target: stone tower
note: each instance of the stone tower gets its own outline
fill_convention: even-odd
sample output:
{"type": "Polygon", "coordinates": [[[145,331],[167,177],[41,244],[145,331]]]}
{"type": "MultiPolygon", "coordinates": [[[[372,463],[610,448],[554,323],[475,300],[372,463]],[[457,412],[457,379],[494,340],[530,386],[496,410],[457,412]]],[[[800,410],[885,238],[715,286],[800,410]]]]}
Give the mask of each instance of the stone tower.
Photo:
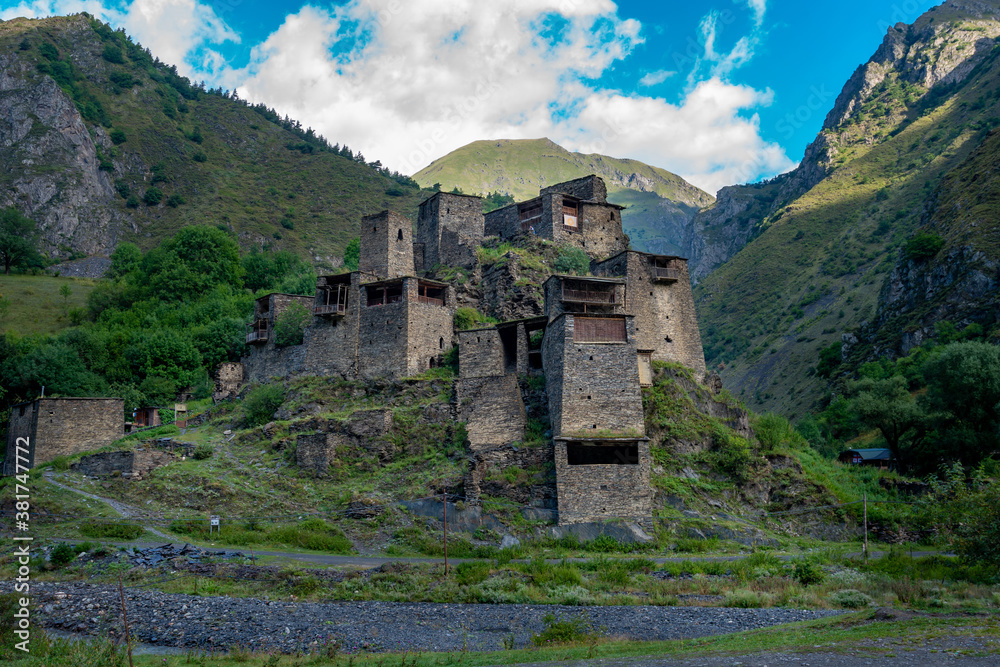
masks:
{"type": "Polygon", "coordinates": [[[359,271],[377,276],[378,279],[387,280],[414,274],[412,225],[409,219],[390,211],[384,211],[378,214],[366,216],[362,219],[360,238],[359,271]]]}
{"type": "Polygon", "coordinates": [[[484,234],[484,217],[481,197],[459,194],[438,192],[420,204],[417,222],[417,244],[423,248],[423,268],[429,270],[436,265],[458,266],[470,268],[476,263],[475,249],[482,241],[484,234]]]}

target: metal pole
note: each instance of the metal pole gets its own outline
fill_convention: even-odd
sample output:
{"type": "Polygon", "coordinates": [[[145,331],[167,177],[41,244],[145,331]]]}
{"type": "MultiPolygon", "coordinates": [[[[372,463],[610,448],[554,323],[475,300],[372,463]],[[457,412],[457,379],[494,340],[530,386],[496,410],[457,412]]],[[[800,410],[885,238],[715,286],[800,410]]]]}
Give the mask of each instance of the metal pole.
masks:
{"type": "Polygon", "coordinates": [[[123,587],[121,576],[119,576],[119,586],[125,631],[125,636],[130,667],[134,667],[133,664],[131,640],[127,617],[123,587]]]}
{"type": "Polygon", "coordinates": [[[867,509],[867,495],[865,491],[863,495],[863,506],[864,528],[864,553],[865,561],[868,562],[869,552],[868,546],[867,509]]]}
{"type": "Polygon", "coordinates": [[[445,577],[448,573],[447,537],[447,494],[445,489],[442,494],[443,498],[443,516],[444,522],[443,521],[444,530],[443,528],[444,546],[444,561],[445,577]]]}

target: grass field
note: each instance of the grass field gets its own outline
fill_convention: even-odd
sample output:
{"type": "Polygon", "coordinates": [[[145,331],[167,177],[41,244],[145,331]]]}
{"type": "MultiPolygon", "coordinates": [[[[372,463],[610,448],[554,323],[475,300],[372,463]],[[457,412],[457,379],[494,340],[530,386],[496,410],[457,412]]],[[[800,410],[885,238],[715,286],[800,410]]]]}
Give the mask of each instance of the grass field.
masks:
{"type": "Polygon", "coordinates": [[[8,313],[0,315],[0,333],[15,332],[22,334],[46,334],[56,332],[71,325],[70,310],[76,308],[85,308],[88,296],[97,284],[94,280],[45,276],[11,275],[0,275],[0,296],[10,302],[8,313]],[[64,286],[69,286],[71,293],[65,298],[59,291],[64,286]]]}

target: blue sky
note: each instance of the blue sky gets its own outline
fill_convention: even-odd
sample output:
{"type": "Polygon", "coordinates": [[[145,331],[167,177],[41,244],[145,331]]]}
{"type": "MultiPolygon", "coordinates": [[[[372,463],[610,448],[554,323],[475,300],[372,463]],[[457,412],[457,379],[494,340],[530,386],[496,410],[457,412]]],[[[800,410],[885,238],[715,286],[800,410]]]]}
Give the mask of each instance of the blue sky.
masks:
{"type": "Polygon", "coordinates": [[[332,4],[256,0],[39,0],[15,3],[0,1],[0,17],[39,16],[87,11],[125,29],[162,59],[192,78],[239,90],[241,97],[265,103],[397,170],[410,174],[443,154],[476,139],[548,137],[570,149],[634,158],[674,171],[713,194],[720,186],[771,176],[793,167],[817,132],[845,81],[877,49],[887,28],[898,21],[910,22],[937,2],[926,0],[720,0],[680,2],[581,0],[346,0],[332,4]]]}

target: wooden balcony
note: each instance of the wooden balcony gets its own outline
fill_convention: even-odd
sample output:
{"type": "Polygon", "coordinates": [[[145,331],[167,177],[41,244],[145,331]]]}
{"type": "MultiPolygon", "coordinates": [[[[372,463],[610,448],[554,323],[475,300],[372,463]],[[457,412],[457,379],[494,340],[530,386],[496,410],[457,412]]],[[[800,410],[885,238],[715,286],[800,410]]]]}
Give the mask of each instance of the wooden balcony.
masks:
{"type": "Polygon", "coordinates": [[[679,268],[654,267],[655,275],[657,281],[670,282],[677,282],[681,277],[679,268]]]}
{"type": "Polygon", "coordinates": [[[255,330],[251,331],[246,334],[246,343],[251,343],[266,342],[269,338],[269,329],[263,329],[261,330],[255,330]]]}
{"type": "Polygon", "coordinates": [[[567,302],[604,305],[613,305],[615,302],[615,295],[614,290],[572,289],[563,287],[562,301],[567,302]]]}
{"type": "Polygon", "coordinates": [[[418,295],[418,302],[423,303],[441,306],[445,306],[444,300],[440,298],[436,298],[422,295],[418,295]]]}
{"type": "Polygon", "coordinates": [[[333,303],[314,307],[314,314],[318,316],[329,316],[334,317],[346,315],[346,303],[333,303]]]}

